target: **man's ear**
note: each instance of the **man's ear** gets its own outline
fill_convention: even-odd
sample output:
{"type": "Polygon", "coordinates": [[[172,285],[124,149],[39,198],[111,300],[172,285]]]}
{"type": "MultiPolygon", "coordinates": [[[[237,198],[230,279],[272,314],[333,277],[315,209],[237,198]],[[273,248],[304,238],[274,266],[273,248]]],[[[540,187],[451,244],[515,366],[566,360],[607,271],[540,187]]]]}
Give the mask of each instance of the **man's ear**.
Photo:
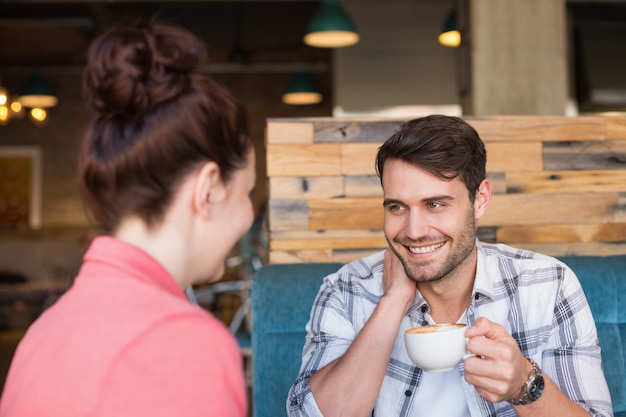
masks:
{"type": "Polygon", "coordinates": [[[193,207],[196,212],[203,217],[208,219],[215,204],[223,200],[225,196],[225,188],[220,173],[219,167],[215,162],[211,161],[206,163],[197,171],[193,197],[193,207]]]}
{"type": "Polygon", "coordinates": [[[483,217],[487,210],[489,206],[491,198],[491,186],[489,181],[486,179],[481,182],[475,195],[474,203],[474,207],[475,219],[478,220],[483,217]]]}

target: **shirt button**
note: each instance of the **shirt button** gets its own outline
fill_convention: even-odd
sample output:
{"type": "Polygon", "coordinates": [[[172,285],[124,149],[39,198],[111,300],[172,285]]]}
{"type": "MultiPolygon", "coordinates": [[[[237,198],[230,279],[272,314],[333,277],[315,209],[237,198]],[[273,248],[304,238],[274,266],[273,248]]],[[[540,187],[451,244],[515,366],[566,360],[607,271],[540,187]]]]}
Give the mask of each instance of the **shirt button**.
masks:
{"type": "Polygon", "coordinates": [[[427,305],[423,305],[421,308],[421,312],[424,313],[426,313],[428,309],[427,305]]]}
{"type": "Polygon", "coordinates": [[[408,397],[412,395],[412,391],[408,390],[406,390],[404,394],[408,397]]]}

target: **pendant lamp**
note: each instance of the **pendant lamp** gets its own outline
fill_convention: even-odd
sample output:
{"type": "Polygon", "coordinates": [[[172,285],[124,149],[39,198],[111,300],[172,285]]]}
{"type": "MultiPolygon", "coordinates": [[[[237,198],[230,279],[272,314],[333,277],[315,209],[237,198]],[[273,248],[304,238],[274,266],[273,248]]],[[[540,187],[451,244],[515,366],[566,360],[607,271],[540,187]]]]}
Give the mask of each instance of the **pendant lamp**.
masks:
{"type": "Polygon", "coordinates": [[[322,101],[322,95],[317,90],[314,85],[311,75],[307,72],[300,71],[295,74],[294,75],[286,91],[282,96],[282,102],[286,104],[295,105],[305,105],[316,104],[322,101]]]}
{"type": "Polygon", "coordinates": [[[18,100],[23,107],[32,108],[48,108],[56,106],[59,101],[52,91],[51,87],[46,82],[43,76],[39,73],[34,73],[27,82],[18,99],[18,100]]]}
{"type": "Polygon", "coordinates": [[[442,32],[438,35],[438,40],[441,45],[448,47],[459,47],[461,42],[461,35],[458,29],[457,22],[457,15],[456,10],[453,10],[447,15],[442,32]]]}
{"type": "Polygon", "coordinates": [[[350,18],[340,5],[338,0],[322,0],[322,5],[313,18],[309,25],[307,34],[304,37],[304,42],[308,45],[315,47],[328,48],[346,47],[358,43],[360,38],[350,18]]]}

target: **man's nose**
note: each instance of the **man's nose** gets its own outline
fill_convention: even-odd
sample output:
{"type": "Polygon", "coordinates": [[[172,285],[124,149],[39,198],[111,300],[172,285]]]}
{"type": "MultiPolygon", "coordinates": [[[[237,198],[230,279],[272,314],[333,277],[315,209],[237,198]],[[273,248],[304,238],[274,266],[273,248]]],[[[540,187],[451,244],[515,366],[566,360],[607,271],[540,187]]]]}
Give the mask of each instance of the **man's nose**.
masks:
{"type": "Polygon", "coordinates": [[[410,210],[405,227],[405,233],[407,237],[413,240],[417,240],[423,237],[428,234],[429,224],[426,214],[419,210],[410,210]]]}

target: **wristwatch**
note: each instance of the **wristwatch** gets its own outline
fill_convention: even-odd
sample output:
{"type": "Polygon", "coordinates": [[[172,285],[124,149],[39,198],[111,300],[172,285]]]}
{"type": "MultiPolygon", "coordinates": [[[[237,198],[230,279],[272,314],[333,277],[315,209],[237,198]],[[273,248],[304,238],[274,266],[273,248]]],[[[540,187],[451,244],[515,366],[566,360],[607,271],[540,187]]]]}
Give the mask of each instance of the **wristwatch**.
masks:
{"type": "Polygon", "coordinates": [[[541,370],[533,360],[527,357],[526,359],[530,362],[533,367],[533,371],[525,383],[522,395],[517,399],[511,399],[507,401],[513,405],[524,405],[529,404],[539,399],[544,389],[544,378],[541,370]]]}

